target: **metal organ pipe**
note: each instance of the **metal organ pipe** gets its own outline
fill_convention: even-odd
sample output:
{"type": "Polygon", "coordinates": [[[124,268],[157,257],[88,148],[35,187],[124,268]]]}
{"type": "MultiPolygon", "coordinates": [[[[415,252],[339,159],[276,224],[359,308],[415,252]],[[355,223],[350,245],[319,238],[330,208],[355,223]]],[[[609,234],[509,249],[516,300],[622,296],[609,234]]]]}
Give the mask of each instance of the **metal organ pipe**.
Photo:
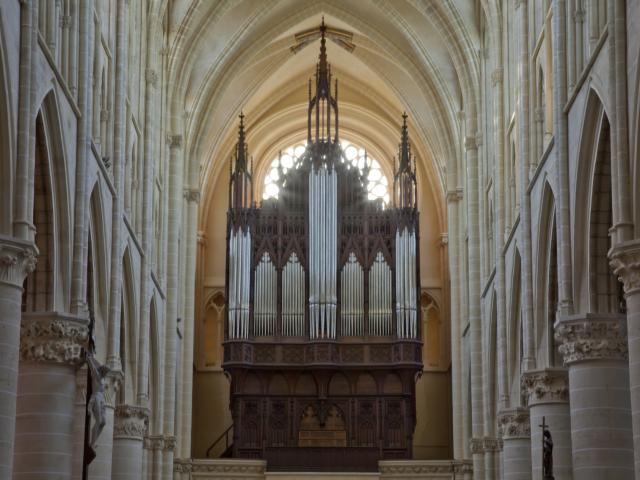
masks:
{"type": "Polygon", "coordinates": [[[304,271],[297,257],[296,253],[292,253],[283,271],[283,335],[288,336],[300,336],[304,335],[304,289],[299,287],[304,284],[304,271]]]}
{"type": "Polygon", "coordinates": [[[396,308],[397,318],[397,333],[400,338],[417,338],[417,298],[416,257],[416,241],[415,232],[411,231],[405,226],[403,229],[396,232],[396,292],[397,304],[396,308]]]}
{"type": "Polygon", "coordinates": [[[364,280],[364,276],[362,267],[357,260],[355,254],[351,252],[344,266],[341,274],[342,310],[342,335],[349,336],[364,335],[363,324],[363,320],[364,306],[362,293],[364,280]]]}
{"type": "Polygon", "coordinates": [[[231,232],[229,240],[229,330],[228,332],[229,338],[235,339],[242,338],[248,338],[249,332],[249,294],[250,266],[251,236],[249,231],[243,232],[241,228],[231,232]]]}
{"type": "Polygon", "coordinates": [[[310,338],[335,338],[336,330],[336,310],[337,296],[336,292],[337,252],[337,175],[333,167],[323,164],[319,167],[311,169],[309,180],[309,219],[310,293],[309,298],[310,318],[310,338]]]}
{"type": "Polygon", "coordinates": [[[257,267],[255,273],[254,315],[254,332],[256,336],[263,336],[274,335],[275,331],[277,312],[277,273],[269,254],[265,252],[262,257],[260,262],[257,267]]]}
{"type": "Polygon", "coordinates": [[[369,315],[370,321],[369,334],[378,336],[391,334],[392,305],[391,300],[391,271],[384,258],[383,252],[378,252],[369,272],[369,315]]]}

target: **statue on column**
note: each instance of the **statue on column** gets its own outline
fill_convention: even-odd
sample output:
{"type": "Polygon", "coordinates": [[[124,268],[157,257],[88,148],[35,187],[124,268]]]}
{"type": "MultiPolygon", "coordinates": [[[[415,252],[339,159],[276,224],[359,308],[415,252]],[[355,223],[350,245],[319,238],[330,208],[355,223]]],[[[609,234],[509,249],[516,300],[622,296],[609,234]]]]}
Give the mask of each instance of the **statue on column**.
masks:
{"type": "Polygon", "coordinates": [[[111,370],[105,365],[100,364],[95,357],[95,339],[94,334],[95,320],[90,311],[89,340],[89,344],[86,353],[86,360],[89,371],[90,387],[90,395],[87,407],[87,414],[95,420],[88,439],[88,446],[95,451],[95,446],[98,438],[106,423],[105,379],[111,370]]]}
{"type": "Polygon", "coordinates": [[[550,432],[547,428],[543,428],[543,480],[554,480],[553,471],[553,442],[552,437],[550,432]]]}

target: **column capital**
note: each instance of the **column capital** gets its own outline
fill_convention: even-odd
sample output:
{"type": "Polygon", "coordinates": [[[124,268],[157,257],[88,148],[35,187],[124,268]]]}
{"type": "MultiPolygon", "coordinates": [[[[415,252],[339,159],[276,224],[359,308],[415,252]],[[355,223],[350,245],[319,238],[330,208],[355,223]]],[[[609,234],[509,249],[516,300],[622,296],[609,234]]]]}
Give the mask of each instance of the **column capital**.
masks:
{"type": "Polygon", "coordinates": [[[144,407],[123,404],[119,405],[115,408],[114,427],[114,438],[129,438],[142,440],[147,432],[149,410],[144,407]]]}
{"type": "Polygon", "coordinates": [[[145,72],[145,77],[147,84],[154,88],[157,86],[158,79],[158,75],[156,71],[154,69],[148,68],[145,72]]]}
{"type": "Polygon", "coordinates": [[[473,136],[469,135],[471,136],[466,136],[464,140],[464,147],[466,151],[473,150],[477,150],[478,146],[477,145],[477,136],[473,136]]]}
{"type": "Polygon", "coordinates": [[[88,323],[86,319],[56,312],[23,314],[21,328],[20,355],[22,361],[39,362],[64,363],[76,366],[84,363],[84,352],[88,344],[88,323]]]}
{"type": "Polygon", "coordinates": [[[161,435],[146,435],[143,440],[143,448],[149,450],[164,450],[164,437],[161,435]]]}
{"type": "Polygon", "coordinates": [[[624,242],[617,245],[612,248],[609,253],[610,264],[614,271],[614,273],[623,284],[626,296],[640,291],[640,240],[632,240],[634,241],[624,242]]]}
{"type": "Polygon", "coordinates": [[[517,407],[517,408],[501,411],[498,415],[498,420],[499,430],[503,440],[522,438],[530,438],[530,427],[529,412],[526,408],[517,407]]]}
{"type": "Polygon", "coordinates": [[[625,316],[620,314],[584,314],[561,317],[555,328],[555,339],[561,343],[559,350],[563,356],[565,365],[581,361],[598,360],[626,360],[628,356],[627,334],[625,316]]]}
{"type": "Polygon", "coordinates": [[[446,201],[449,202],[457,202],[457,201],[462,199],[463,197],[463,190],[460,188],[456,189],[455,189],[447,191],[446,196],[446,201]]]}
{"type": "Polygon", "coordinates": [[[38,252],[37,248],[33,243],[11,237],[0,236],[0,283],[7,283],[21,289],[26,276],[35,270],[38,252]]]}
{"type": "Polygon", "coordinates": [[[175,436],[171,436],[165,435],[163,439],[163,450],[166,451],[174,451],[176,447],[177,440],[175,436]]]}
{"type": "Polygon", "coordinates": [[[484,453],[484,439],[482,438],[470,438],[469,441],[469,445],[470,451],[472,455],[480,454],[484,453]]]}
{"type": "Polygon", "coordinates": [[[498,452],[502,451],[503,447],[503,442],[502,438],[492,437],[485,437],[481,440],[483,440],[483,448],[485,452],[498,452]]]}
{"type": "Polygon", "coordinates": [[[503,73],[504,73],[502,68],[495,68],[491,74],[491,82],[493,87],[495,87],[503,82],[503,73]]]}
{"type": "Polygon", "coordinates": [[[184,197],[188,202],[199,203],[200,199],[200,189],[186,188],[184,191],[183,195],[184,197]]]}
{"type": "Polygon", "coordinates": [[[181,148],[183,139],[182,135],[167,135],[166,140],[168,145],[171,149],[176,148],[181,148]]]}
{"type": "Polygon", "coordinates": [[[523,395],[527,400],[529,406],[540,404],[557,403],[567,403],[569,398],[568,379],[568,373],[566,369],[562,368],[550,368],[539,370],[531,370],[523,373],[521,381],[521,386],[523,395]]]}

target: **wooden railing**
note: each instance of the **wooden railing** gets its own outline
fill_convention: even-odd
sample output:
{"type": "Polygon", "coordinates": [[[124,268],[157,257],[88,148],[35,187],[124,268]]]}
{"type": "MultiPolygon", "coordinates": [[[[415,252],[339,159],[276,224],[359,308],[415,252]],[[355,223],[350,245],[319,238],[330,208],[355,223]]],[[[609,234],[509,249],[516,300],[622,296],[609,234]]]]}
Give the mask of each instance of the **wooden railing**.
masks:
{"type": "Polygon", "coordinates": [[[226,452],[231,444],[230,438],[230,432],[233,433],[233,424],[231,424],[209,447],[206,452],[206,457],[211,459],[210,455],[214,448],[224,440],[225,442],[225,447],[222,453],[226,452]]]}

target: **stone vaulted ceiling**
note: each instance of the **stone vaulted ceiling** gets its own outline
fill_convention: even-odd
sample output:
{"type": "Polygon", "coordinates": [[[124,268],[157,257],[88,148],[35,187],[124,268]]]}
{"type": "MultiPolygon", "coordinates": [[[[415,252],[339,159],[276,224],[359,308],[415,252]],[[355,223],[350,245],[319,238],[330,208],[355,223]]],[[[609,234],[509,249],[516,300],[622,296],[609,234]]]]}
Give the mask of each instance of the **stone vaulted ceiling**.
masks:
{"type": "Polygon", "coordinates": [[[341,135],[366,147],[389,169],[396,153],[402,111],[407,111],[423,184],[434,190],[443,202],[448,182],[455,181],[456,157],[463,133],[460,111],[470,104],[474,105],[478,73],[477,53],[478,23],[475,2],[467,0],[447,0],[429,1],[405,0],[316,1],[312,0],[167,0],[158,6],[168,33],[165,46],[169,71],[170,95],[169,105],[173,115],[184,118],[187,159],[185,180],[201,185],[205,198],[220,174],[227,175],[229,157],[235,141],[238,114],[243,110],[247,117],[249,146],[255,160],[258,177],[279,149],[303,138],[306,132],[306,110],[308,82],[314,72],[320,40],[315,39],[293,53],[297,34],[318,27],[323,15],[329,28],[344,31],[354,48],[350,51],[333,41],[328,42],[328,55],[334,76],[339,82],[341,135]]]}

